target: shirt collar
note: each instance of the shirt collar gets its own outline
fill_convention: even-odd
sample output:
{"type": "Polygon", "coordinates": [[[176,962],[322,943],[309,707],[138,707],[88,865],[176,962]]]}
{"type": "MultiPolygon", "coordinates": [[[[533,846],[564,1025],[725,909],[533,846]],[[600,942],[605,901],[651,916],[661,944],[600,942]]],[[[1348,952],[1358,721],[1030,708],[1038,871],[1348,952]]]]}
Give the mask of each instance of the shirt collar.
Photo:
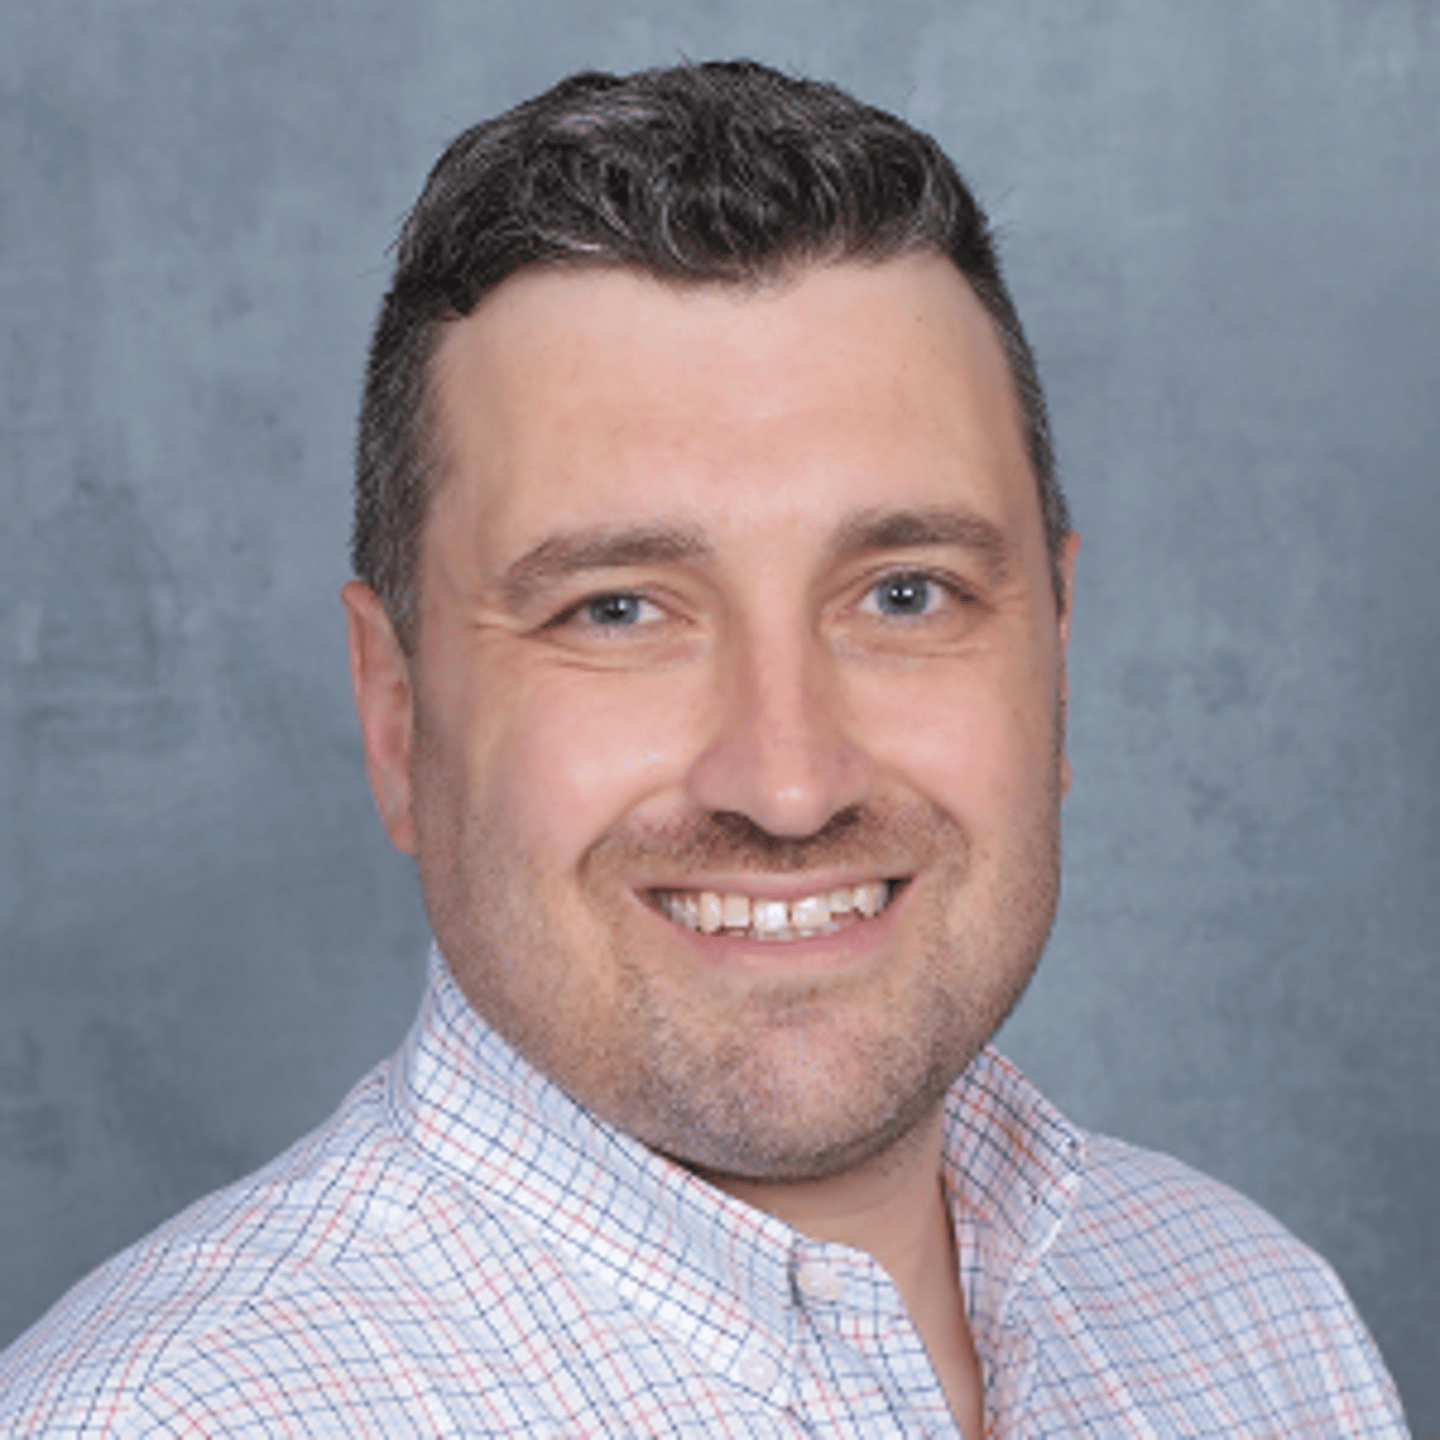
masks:
{"type": "Polygon", "coordinates": [[[962,1281],[977,1347],[994,1352],[1009,1310],[1069,1219],[1084,1175],[1085,1137],[1004,1057],[988,1048],[978,1055],[951,1091],[946,1104],[945,1177],[951,1198],[962,1281]]]}

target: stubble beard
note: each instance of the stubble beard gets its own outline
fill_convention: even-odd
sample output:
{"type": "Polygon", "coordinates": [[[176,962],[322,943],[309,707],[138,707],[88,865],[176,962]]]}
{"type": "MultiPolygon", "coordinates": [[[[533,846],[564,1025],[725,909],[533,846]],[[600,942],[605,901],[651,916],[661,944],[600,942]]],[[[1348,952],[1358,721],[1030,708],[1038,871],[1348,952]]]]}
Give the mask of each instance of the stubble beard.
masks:
{"type": "MultiPolygon", "coordinates": [[[[646,1066],[632,1070],[633,1082],[623,1101],[622,1127],[680,1163],[712,1174],[754,1181],[813,1181],[865,1165],[899,1145],[934,1118],[950,1088],[1018,1002],[1044,950],[1058,897],[1058,840],[1054,833],[1022,862],[1012,856],[1007,871],[1026,882],[997,897],[982,924],[966,912],[977,882],[973,857],[954,834],[921,882],[930,892],[903,897],[921,911],[911,917],[910,955],[896,953],[894,970],[818,982],[783,980],[751,988],[741,1009],[710,1043],[697,1043],[697,1025],[678,1024],[646,986],[643,966],[635,965],[633,1030],[645,1035],[646,1066]]],[[[942,834],[955,828],[940,817],[907,815],[902,828],[942,834]]]]}
{"type": "Polygon", "coordinates": [[[978,854],[949,816],[918,799],[856,807],[805,840],[777,840],[738,815],[707,815],[661,829],[623,824],[592,846],[579,867],[585,914],[600,917],[609,983],[602,995],[566,986],[566,976],[596,973],[576,957],[575,933],[545,907],[543,885],[513,855],[469,833],[450,837],[469,857],[451,869],[439,906],[425,885],[441,947],[471,1002],[522,1054],[588,1109],[662,1154],[707,1173],[774,1182],[818,1179],[867,1163],[901,1143],[934,1116],[947,1091],[1008,1015],[1035,969],[1052,925],[1059,886],[1058,785],[1053,805],[996,854],[978,854]],[[919,874],[920,892],[905,896],[908,943],[892,968],[865,967],[859,975],[717,983],[700,993],[674,981],[676,970],[635,932],[634,902],[621,878],[659,868],[670,874],[710,864],[769,873],[851,864],[876,875],[919,874]],[[527,991],[524,970],[556,981],[545,996],[527,991]]]}

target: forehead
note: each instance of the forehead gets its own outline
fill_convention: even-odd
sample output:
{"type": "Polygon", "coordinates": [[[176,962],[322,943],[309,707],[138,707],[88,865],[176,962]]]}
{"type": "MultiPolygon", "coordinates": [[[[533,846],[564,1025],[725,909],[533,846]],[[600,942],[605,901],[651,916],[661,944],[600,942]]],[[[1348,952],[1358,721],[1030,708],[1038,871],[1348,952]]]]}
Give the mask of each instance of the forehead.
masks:
{"type": "Polygon", "coordinates": [[[557,528],[670,522],[721,534],[759,523],[845,523],[846,516],[886,508],[967,504],[1030,542],[1040,539],[1039,511],[1010,370],[990,319],[956,268],[941,255],[923,254],[873,264],[841,263],[805,269],[770,286],[670,285],[626,269],[523,271],[496,289],[470,317],[446,327],[432,376],[442,473],[432,513],[467,529],[486,552],[514,552],[557,528]]]}

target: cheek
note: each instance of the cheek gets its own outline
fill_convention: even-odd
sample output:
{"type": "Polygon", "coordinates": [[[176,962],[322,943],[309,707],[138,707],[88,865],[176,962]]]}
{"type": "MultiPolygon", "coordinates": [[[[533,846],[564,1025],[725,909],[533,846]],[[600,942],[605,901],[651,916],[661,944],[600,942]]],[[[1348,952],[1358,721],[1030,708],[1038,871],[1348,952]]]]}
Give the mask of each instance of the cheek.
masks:
{"type": "Polygon", "coordinates": [[[571,866],[587,849],[648,800],[671,791],[683,773],[692,710],[682,686],[637,682],[633,677],[564,670],[533,678],[512,689],[505,703],[478,716],[469,747],[470,793],[487,810],[487,826],[497,822],[541,869],[571,866]]]}
{"type": "Polygon", "coordinates": [[[1056,757],[1055,698],[1035,677],[988,673],[979,667],[941,677],[929,669],[899,676],[891,675],[871,687],[855,711],[875,761],[973,832],[988,816],[1003,821],[1048,800],[1054,789],[1056,757]]]}

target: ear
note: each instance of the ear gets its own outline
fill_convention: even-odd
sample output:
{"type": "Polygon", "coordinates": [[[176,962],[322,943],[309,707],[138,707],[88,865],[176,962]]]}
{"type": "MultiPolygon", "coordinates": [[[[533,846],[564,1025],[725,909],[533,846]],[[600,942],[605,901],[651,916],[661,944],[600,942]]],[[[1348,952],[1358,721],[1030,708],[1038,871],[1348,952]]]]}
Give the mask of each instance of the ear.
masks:
{"type": "Polygon", "coordinates": [[[414,701],[409,661],[396,636],[388,614],[376,594],[361,581],[348,582],[340,595],[347,611],[350,670],[371,785],[382,820],[393,844],[402,852],[413,855],[417,851],[412,805],[411,757],[414,728],[414,701]]]}
{"type": "MultiPolygon", "coordinates": [[[[1068,650],[1074,602],[1074,584],[1076,560],[1081,541],[1079,535],[1072,532],[1064,540],[1060,556],[1060,571],[1063,585],[1064,607],[1059,620],[1060,648],[1060,711],[1062,727],[1062,745],[1065,744],[1064,722],[1068,707],[1069,692],[1068,683],[1068,650]]],[[[1067,747],[1061,755],[1061,795],[1068,796],[1072,782],[1072,772],[1067,747]]]]}

